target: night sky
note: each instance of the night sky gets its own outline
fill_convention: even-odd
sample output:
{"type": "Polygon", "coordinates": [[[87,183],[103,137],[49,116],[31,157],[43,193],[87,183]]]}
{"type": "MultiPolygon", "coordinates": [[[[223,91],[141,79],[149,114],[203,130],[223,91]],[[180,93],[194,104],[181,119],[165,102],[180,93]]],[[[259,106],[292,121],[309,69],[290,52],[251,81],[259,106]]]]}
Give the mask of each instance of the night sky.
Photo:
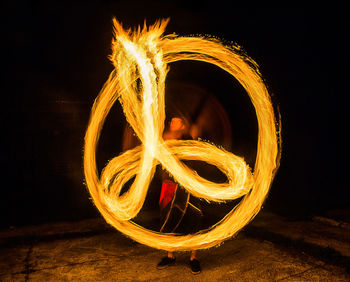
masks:
{"type": "MultiPolygon", "coordinates": [[[[145,1],[100,1],[66,5],[60,2],[51,1],[36,5],[18,1],[7,1],[3,27],[5,51],[3,57],[2,109],[1,113],[3,144],[1,158],[2,172],[1,227],[5,227],[59,220],[75,220],[99,216],[89,197],[84,181],[82,160],[84,137],[92,104],[113,67],[107,57],[111,53],[112,21],[113,15],[127,27],[142,25],[145,19],[150,24],[160,18],[171,18],[165,33],[175,33],[181,35],[214,35],[228,42],[238,43],[259,65],[261,72],[275,103],[281,111],[283,147],[281,165],[263,209],[291,217],[304,217],[349,205],[348,185],[340,181],[347,165],[338,157],[346,152],[338,143],[343,135],[340,125],[345,121],[340,118],[345,102],[345,79],[342,69],[349,64],[348,45],[349,32],[346,28],[344,5],[328,7],[313,7],[309,9],[236,8],[216,1],[199,6],[182,1],[171,2],[151,1],[147,7],[145,1]]],[[[202,87],[210,89],[225,106],[232,124],[237,124],[232,136],[244,135],[237,142],[245,152],[252,142],[243,139],[250,136],[249,130],[256,126],[252,106],[233,80],[220,70],[196,63],[185,66],[177,63],[171,68],[173,77],[186,79],[195,83],[203,82],[202,87]],[[232,88],[241,99],[230,98],[232,88]]],[[[101,146],[98,152],[99,165],[103,166],[107,160],[120,152],[120,139],[125,121],[117,105],[109,117],[101,138],[101,146]]]]}

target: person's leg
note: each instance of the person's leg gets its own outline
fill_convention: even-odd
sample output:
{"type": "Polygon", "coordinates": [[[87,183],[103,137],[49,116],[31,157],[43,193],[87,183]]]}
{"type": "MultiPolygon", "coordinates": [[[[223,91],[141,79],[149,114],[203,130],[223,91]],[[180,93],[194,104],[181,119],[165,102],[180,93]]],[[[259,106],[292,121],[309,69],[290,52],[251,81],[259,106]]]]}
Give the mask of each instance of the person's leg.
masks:
{"type": "Polygon", "coordinates": [[[196,252],[197,254],[196,250],[192,250],[191,253],[190,258],[191,262],[193,259],[196,259],[196,252]]]}
{"type": "Polygon", "coordinates": [[[196,258],[196,254],[197,254],[196,250],[192,250],[191,252],[190,261],[190,267],[193,274],[199,274],[201,272],[201,268],[199,260],[196,258]]]}

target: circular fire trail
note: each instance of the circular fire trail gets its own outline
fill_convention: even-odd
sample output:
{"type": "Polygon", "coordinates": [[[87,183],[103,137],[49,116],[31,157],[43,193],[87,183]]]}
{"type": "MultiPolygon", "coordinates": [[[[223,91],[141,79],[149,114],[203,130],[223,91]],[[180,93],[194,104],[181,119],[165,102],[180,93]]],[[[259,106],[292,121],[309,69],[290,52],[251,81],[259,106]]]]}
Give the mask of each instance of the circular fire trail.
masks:
{"type": "Polygon", "coordinates": [[[143,244],[159,249],[174,251],[208,248],[217,245],[235,234],[243,227],[258,213],[267,194],[279,163],[279,144],[274,113],[269,94],[262,80],[255,62],[247,56],[243,56],[238,47],[226,47],[219,40],[200,37],[181,37],[173,35],[162,36],[168,20],[159,21],[152,26],[134,31],[123,29],[121,24],[114,19],[115,37],[112,44],[113,52],[110,58],[115,67],[102,89],[93,106],[89,124],[85,135],[84,168],[86,183],[96,206],[107,222],[126,235],[143,244]],[[253,173],[243,159],[231,153],[206,142],[194,140],[162,140],[165,116],[164,91],[168,64],[180,60],[196,60],[216,65],[236,78],[245,89],[255,107],[259,130],[256,162],[253,173]],[[244,196],[239,205],[232,210],[219,222],[210,228],[194,234],[178,236],[148,230],[131,221],[142,208],[156,165],[160,165],[172,175],[177,182],[195,196],[208,201],[222,202],[239,198],[244,196]],[[106,117],[117,98],[120,102],[127,120],[143,144],[112,159],[98,177],[95,155],[100,133],[106,117]],[[201,177],[195,172],[183,164],[180,160],[194,160],[203,161],[215,166],[227,176],[228,183],[213,183],[201,177]],[[123,185],[134,176],[135,180],[128,191],[120,195],[123,185]]]}

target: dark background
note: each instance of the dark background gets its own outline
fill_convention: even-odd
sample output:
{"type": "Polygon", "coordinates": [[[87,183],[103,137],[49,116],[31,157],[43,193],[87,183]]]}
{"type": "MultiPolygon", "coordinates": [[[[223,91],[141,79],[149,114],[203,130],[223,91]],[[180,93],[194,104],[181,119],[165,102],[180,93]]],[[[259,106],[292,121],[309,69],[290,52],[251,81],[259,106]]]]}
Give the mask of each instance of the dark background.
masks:
{"type": "MultiPolygon", "coordinates": [[[[111,53],[112,25],[111,20],[113,15],[127,27],[143,24],[145,18],[149,24],[160,18],[171,17],[166,33],[176,33],[181,35],[208,34],[239,44],[259,65],[275,104],[279,106],[282,117],[283,148],[281,166],[264,206],[265,209],[289,217],[303,218],[335,208],[341,208],[349,205],[347,184],[339,183],[347,165],[340,162],[338,155],[344,155],[346,150],[337,144],[342,134],[339,105],[345,105],[345,82],[342,68],[349,63],[348,47],[344,3],[339,6],[279,9],[246,7],[240,8],[216,1],[193,5],[183,1],[172,2],[152,1],[146,6],[145,1],[105,1],[66,5],[57,1],[39,4],[30,4],[19,1],[7,1],[3,21],[3,60],[2,109],[1,114],[3,143],[1,157],[2,179],[0,203],[1,209],[1,228],[57,220],[75,220],[100,216],[88,197],[89,193],[84,185],[83,166],[83,140],[93,102],[113,68],[107,57],[111,53]]],[[[169,74],[175,79],[187,79],[211,91],[224,105],[230,117],[233,128],[233,148],[244,156],[244,151],[255,150],[251,136],[255,135],[256,122],[251,104],[236,82],[222,71],[199,63],[187,64],[175,63],[169,74]]],[[[110,114],[102,134],[100,147],[97,155],[100,169],[108,159],[119,153],[124,120],[120,107],[116,105],[110,114]]]]}

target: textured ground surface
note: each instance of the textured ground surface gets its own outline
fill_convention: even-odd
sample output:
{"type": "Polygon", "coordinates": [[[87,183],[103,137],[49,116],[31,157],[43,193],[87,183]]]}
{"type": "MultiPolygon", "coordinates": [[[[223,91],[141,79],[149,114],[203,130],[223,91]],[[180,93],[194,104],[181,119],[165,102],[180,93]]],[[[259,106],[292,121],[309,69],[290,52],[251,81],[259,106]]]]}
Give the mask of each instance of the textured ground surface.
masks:
{"type": "Polygon", "coordinates": [[[262,213],[236,237],[227,241],[219,247],[198,252],[203,271],[198,275],[191,274],[188,264],[188,253],[177,253],[177,264],[166,269],[156,270],[156,264],[165,253],[134,242],[106,225],[102,219],[95,219],[72,223],[58,223],[9,229],[0,232],[0,281],[65,281],[69,280],[98,281],[131,281],[140,280],[153,281],[157,280],[166,281],[286,281],[350,281],[350,255],[349,251],[350,241],[350,231],[345,224],[333,224],[321,219],[310,221],[288,221],[272,214],[262,213]]]}

